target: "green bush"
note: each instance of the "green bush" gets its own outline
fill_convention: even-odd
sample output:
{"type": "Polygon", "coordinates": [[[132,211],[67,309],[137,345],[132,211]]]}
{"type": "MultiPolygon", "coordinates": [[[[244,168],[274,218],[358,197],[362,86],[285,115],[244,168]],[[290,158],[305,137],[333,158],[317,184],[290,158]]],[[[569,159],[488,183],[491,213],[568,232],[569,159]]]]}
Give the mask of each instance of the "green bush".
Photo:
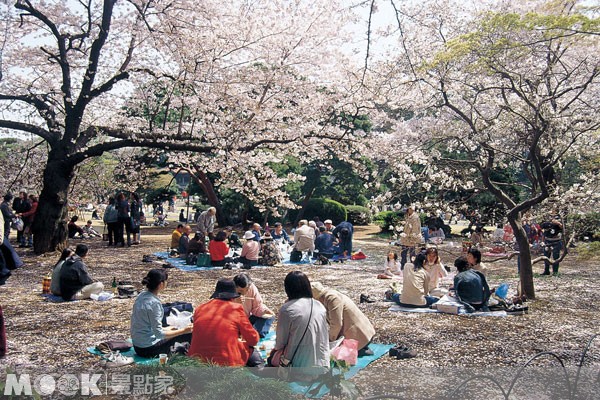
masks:
{"type": "MultiPolygon", "coordinates": [[[[331,219],[334,225],[347,220],[347,211],[345,206],[338,202],[330,199],[314,198],[309,200],[308,204],[304,211],[303,218],[304,219],[310,220],[317,216],[323,221],[327,219],[331,219]]],[[[298,209],[289,211],[289,221],[295,221],[298,215],[299,211],[298,209]]]]}
{"type": "Polygon", "coordinates": [[[592,242],[579,244],[576,250],[578,260],[587,260],[596,259],[600,258],[600,241],[594,241],[592,242]]]}
{"type": "Polygon", "coordinates": [[[600,240],[600,212],[594,212],[581,215],[568,215],[569,229],[576,233],[577,240],[596,241],[600,240]]]}
{"type": "Polygon", "coordinates": [[[389,227],[391,226],[389,225],[396,226],[402,225],[404,218],[404,213],[399,211],[385,211],[379,213],[375,215],[374,222],[381,227],[382,232],[390,232],[389,227]]]}
{"type": "Polygon", "coordinates": [[[346,206],[347,211],[347,215],[348,221],[354,225],[369,225],[372,221],[372,213],[368,208],[361,206],[351,205],[346,206]]]}

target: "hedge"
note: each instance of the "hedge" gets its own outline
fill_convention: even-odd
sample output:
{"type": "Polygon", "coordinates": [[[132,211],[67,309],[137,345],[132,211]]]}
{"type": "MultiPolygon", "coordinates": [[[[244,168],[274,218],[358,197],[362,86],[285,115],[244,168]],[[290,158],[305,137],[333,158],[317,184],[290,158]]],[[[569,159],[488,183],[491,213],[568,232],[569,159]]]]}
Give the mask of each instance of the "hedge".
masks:
{"type": "Polygon", "coordinates": [[[369,225],[372,221],[372,215],[371,211],[367,208],[362,206],[351,205],[346,206],[347,211],[347,215],[348,221],[354,225],[369,225]]]}

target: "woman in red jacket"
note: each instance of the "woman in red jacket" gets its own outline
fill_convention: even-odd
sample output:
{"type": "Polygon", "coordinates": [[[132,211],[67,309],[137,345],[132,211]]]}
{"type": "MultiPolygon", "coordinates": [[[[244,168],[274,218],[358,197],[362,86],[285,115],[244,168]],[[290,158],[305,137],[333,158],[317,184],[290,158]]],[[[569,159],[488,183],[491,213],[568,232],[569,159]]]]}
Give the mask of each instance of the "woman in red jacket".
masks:
{"type": "Polygon", "coordinates": [[[212,266],[224,266],[228,262],[232,259],[225,259],[229,252],[229,248],[225,242],[227,235],[226,231],[221,231],[217,233],[215,238],[209,242],[209,250],[211,261],[212,266]]]}
{"type": "Polygon", "coordinates": [[[259,340],[259,335],[250,323],[241,303],[236,300],[241,296],[237,293],[235,284],[232,279],[222,278],[217,282],[215,291],[211,297],[213,299],[196,308],[193,318],[194,326],[191,345],[188,351],[188,356],[198,356],[201,360],[223,366],[257,366],[248,364],[250,357],[254,352],[254,348],[259,340]]]}

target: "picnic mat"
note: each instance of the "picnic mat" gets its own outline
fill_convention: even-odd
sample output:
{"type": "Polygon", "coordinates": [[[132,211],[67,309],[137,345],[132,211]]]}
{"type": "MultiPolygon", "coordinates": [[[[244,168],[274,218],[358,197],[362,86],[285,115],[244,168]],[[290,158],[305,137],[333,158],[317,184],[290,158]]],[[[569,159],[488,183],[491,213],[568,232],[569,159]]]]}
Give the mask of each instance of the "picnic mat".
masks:
{"type": "MultiPolygon", "coordinates": [[[[442,304],[454,306],[459,306],[460,308],[458,312],[459,315],[476,316],[501,317],[504,317],[508,315],[505,311],[478,311],[471,313],[466,312],[464,306],[448,295],[444,295],[438,302],[437,304],[442,304]]],[[[436,309],[431,309],[426,307],[420,308],[403,307],[399,305],[395,304],[388,309],[388,311],[399,312],[422,313],[442,313],[444,312],[436,309]]]]}
{"type": "MultiPolygon", "coordinates": [[[[356,375],[361,370],[367,367],[369,364],[387,354],[394,345],[388,344],[384,344],[370,343],[369,348],[373,351],[374,355],[359,357],[357,360],[357,364],[351,367],[345,374],[345,379],[349,379],[356,375]]],[[[290,382],[289,385],[291,390],[296,393],[301,394],[306,396],[308,391],[317,386],[317,383],[299,382],[290,382]]],[[[126,356],[133,357],[134,363],[142,365],[158,364],[158,358],[145,358],[138,356],[132,347],[130,351],[120,353],[126,356]]],[[[268,350],[260,350],[261,354],[266,361],[268,355],[267,352],[270,352],[270,344],[275,342],[275,331],[270,331],[268,335],[260,340],[258,346],[260,349],[265,344],[268,350]]],[[[318,393],[310,398],[320,398],[327,394],[329,390],[326,386],[322,386],[318,393]]],[[[88,347],[87,352],[100,357],[104,355],[94,347],[88,347]]]]}
{"type": "MultiPolygon", "coordinates": [[[[60,303],[67,302],[61,296],[57,296],[53,294],[49,293],[48,294],[44,294],[40,295],[44,298],[44,302],[45,301],[53,303],[60,303]]],[[[72,301],[76,301],[78,300],[74,300],[72,301]]]]}
{"type": "MultiPolygon", "coordinates": [[[[181,258],[175,257],[167,257],[168,253],[166,252],[156,252],[152,254],[160,258],[159,262],[168,263],[174,267],[179,269],[183,271],[201,271],[212,270],[223,269],[223,266],[202,266],[190,265],[186,264],[186,260],[181,258]]],[[[258,265],[251,268],[265,268],[269,266],[258,265]]]]}
{"type": "MultiPolygon", "coordinates": [[[[369,364],[387,354],[390,351],[388,350],[394,346],[390,344],[380,344],[372,343],[368,345],[374,354],[370,356],[365,356],[357,358],[357,364],[349,368],[349,371],[344,374],[345,379],[347,380],[353,377],[361,370],[367,367],[369,364]]],[[[318,386],[318,383],[290,382],[289,385],[291,390],[294,392],[310,398],[320,398],[329,393],[329,390],[324,384],[316,395],[309,396],[308,391],[318,386]]]]}
{"type": "MultiPolygon", "coordinates": [[[[133,346],[129,351],[121,352],[123,356],[133,357],[135,364],[145,365],[158,364],[159,360],[158,358],[147,358],[141,357],[135,353],[133,346]]],[[[94,347],[88,347],[87,350],[90,353],[101,357],[105,355],[94,347]]],[[[126,340],[131,341],[130,338],[126,340]]]]}

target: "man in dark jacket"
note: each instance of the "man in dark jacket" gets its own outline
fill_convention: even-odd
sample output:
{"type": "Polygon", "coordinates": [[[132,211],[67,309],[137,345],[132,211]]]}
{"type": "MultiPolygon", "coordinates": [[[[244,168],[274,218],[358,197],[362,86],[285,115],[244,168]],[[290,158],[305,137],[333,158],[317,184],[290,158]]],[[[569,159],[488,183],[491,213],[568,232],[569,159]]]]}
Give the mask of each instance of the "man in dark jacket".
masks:
{"type": "Polygon", "coordinates": [[[333,230],[332,234],[338,239],[339,243],[339,251],[342,256],[350,258],[352,254],[352,244],[353,230],[353,226],[349,221],[344,221],[337,225],[333,230]]]}
{"type": "Polygon", "coordinates": [[[487,302],[490,296],[490,290],[485,276],[480,272],[471,268],[465,257],[460,257],[454,261],[458,272],[454,279],[454,288],[455,294],[459,301],[467,306],[470,305],[473,309],[478,310],[482,309],[487,312],[487,302]]]}
{"type": "Polygon", "coordinates": [[[83,244],[78,244],[75,251],[75,255],[67,258],[60,272],[60,286],[62,298],[67,301],[74,300],[78,300],[90,298],[91,294],[97,294],[101,293],[104,287],[101,282],[94,282],[89,275],[87,268],[83,260],[88,255],[88,247],[83,244]]]}

